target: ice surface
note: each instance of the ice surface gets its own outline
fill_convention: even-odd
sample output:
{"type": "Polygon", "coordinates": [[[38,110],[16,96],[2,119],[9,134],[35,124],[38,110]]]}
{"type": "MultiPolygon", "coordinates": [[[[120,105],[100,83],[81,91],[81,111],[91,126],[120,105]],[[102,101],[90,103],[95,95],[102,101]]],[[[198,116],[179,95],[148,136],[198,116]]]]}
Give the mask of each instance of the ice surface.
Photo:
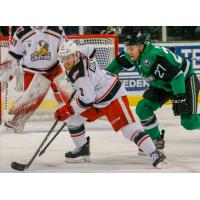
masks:
{"type": "MultiPolygon", "coordinates": [[[[137,155],[137,147],[122,136],[120,132],[116,133],[112,130],[110,124],[105,120],[97,120],[95,123],[86,123],[87,135],[91,136],[91,153],[92,163],[64,163],[64,153],[74,148],[72,141],[66,128],[56,139],[43,156],[37,158],[26,172],[78,172],[149,172],[157,173],[164,172],[200,172],[200,130],[188,131],[179,126],[180,122],[178,117],[175,118],[172,114],[170,107],[165,107],[157,112],[160,124],[166,131],[165,140],[166,138],[166,146],[165,151],[171,166],[167,169],[156,169],[152,167],[150,159],[146,157],[141,157],[137,155]]],[[[26,125],[24,134],[4,133],[0,133],[0,172],[18,172],[10,168],[11,161],[15,161],[21,163],[27,163],[31,158],[45,136],[50,127],[53,123],[53,121],[48,122],[28,122],[26,125]]]]}

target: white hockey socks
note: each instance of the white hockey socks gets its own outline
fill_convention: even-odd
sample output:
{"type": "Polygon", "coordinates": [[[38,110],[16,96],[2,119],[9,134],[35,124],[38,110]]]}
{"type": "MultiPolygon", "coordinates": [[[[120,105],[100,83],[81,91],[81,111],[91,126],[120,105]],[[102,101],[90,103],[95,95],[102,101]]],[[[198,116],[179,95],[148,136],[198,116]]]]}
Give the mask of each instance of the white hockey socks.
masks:
{"type": "Polygon", "coordinates": [[[122,128],[121,127],[121,131],[124,137],[132,142],[134,142],[143,152],[149,156],[156,150],[156,148],[153,142],[150,137],[143,132],[137,125],[136,123],[131,123],[133,124],[129,124],[122,128]]]}
{"type": "Polygon", "coordinates": [[[85,134],[85,128],[83,124],[81,126],[77,127],[72,127],[74,128],[68,127],[68,128],[72,139],[76,147],[77,148],[82,147],[87,142],[85,134]]]}

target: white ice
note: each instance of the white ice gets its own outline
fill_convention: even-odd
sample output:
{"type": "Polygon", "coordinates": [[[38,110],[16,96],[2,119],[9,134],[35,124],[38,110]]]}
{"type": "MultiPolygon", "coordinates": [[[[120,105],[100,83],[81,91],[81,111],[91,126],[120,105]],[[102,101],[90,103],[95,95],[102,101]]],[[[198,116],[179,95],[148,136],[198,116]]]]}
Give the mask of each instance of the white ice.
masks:
{"type": "MultiPolygon", "coordinates": [[[[37,158],[26,172],[43,172],[41,173],[50,172],[108,172],[159,172],[200,172],[200,130],[190,131],[184,130],[184,128],[180,126],[180,122],[178,117],[175,118],[172,114],[171,108],[167,106],[157,112],[157,116],[159,117],[159,122],[162,128],[164,128],[166,132],[165,136],[166,144],[165,152],[170,163],[169,169],[157,169],[153,168],[150,160],[146,157],[141,157],[137,155],[137,149],[136,145],[128,141],[120,133],[115,133],[111,128],[109,123],[105,120],[98,120],[95,122],[86,124],[87,133],[91,138],[91,163],[64,163],[64,153],[74,148],[72,141],[67,130],[63,131],[56,139],[42,157],[37,157],[37,158]]],[[[26,125],[24,134],[4,133],[0,133],[0,172],[17,172],[10,167],[11,162],[14,161],[25,164],[31,158],[45,136],[53,121],[47,122],[28,122],[26,125]]]]}

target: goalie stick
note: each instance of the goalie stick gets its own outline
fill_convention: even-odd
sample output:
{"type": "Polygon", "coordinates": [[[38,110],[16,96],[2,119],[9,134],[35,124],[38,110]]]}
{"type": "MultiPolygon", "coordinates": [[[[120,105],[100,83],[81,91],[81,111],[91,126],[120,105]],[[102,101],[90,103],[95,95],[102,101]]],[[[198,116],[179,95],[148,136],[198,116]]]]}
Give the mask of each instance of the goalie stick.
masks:
{"type": "MultiPolygon", "coordinates": [[[[38,148],[33,156],[27,164],[23,164],[15,162],[12,162],[11,164],[11,168],[16,169],[14,170],[25,171],[23,170],[28,169],[37,156],[44,145],[48,138],[51,134],[55,128],[59,121],[60,120],[56,120],[51,128],[42,142],[38,148]]],[[[68,101],[69,104],[72,100],[76,92],[76,89],[72,94],[69,100],[68,101]]],[[[57,131],[60,133],[62,129],[63,129],[66,124],[64,123],[60,129],[57,131]]],[[[54,134],[57,135],[57,134],[58,133],[54,134]]]]}

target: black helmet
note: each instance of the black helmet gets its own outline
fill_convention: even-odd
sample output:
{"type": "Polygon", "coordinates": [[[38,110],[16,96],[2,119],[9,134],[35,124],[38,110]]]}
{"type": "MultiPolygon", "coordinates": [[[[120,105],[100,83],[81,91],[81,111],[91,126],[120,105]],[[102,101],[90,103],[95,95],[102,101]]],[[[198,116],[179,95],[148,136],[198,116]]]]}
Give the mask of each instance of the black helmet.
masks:
{"type": "Polygon", "coordinates": [[[127,46],[142,44],[145,44],[148,40],[149,42],[150,35],[145,33],[139,32],[137,34],[129,35],[126,37],[125,44],[127,46]]]}

